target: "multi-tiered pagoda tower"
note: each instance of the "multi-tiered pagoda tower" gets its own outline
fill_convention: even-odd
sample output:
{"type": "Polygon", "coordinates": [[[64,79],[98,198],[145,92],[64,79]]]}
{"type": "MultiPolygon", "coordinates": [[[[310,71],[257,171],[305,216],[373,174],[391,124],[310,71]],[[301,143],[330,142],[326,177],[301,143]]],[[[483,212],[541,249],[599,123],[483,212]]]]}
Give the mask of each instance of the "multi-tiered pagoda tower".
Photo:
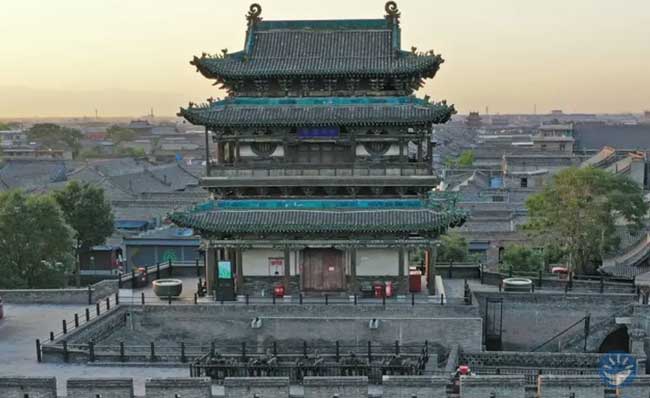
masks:
{"type": "Polygon", "coordinates": [[[413,93],[436,74],[444,59],[432,51],[424,53],[401,50],[400,14],[394,1],[386,3],[384,18],[355,20],[262,21],[260,5],[252,4],[247,17],[248,24],[243,51],[195,57],[191,62],[200,73],[228,92],[227,98],[181,109],[180,114],[193,124],[205,126],[206,140],[207,176],[200,183],[210,191],[214,200],[193,210],[171,215],[175,223],[200,231],[206,247],[206,276],[209,292],[220,294],[220,285],[228,289],[230,277],[237,293],[256,293],[282,282],[292,295],[302,291],[357,291],[361,281],[391,280],[398,291],[405,291],[408,250],[419,246],[431,251],[437,236],[451,224],[460,223],[463,215],[432,208],[428,193],[438,182],[431,169],[433,146],[430,139],[433,124],[446,123],[455,112],[453,106],[415,97],[413,93]]]}

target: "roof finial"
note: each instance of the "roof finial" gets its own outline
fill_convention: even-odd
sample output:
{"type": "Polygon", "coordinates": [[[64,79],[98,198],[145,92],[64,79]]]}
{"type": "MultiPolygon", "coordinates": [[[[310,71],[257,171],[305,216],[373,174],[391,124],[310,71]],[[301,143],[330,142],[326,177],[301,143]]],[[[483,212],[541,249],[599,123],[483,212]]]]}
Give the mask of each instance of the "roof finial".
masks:
{"type": "Polygon", "coordinates": [[[399,23],[399,19],[401,15],[401,14],[395,1],[388,1],[385,5],[385,10],[387,14],[385,17],[391,20],[395,23],[399,23]]]}
{"type": "Polygon", "coordinates": [[[247,13],[246,18],[248,22],[249,27],[261,21],[262,19],[260,16],[262,11],[262,7],[258,4],[256,3],[252,3],[249,8],[249,12],[247,13]]]}

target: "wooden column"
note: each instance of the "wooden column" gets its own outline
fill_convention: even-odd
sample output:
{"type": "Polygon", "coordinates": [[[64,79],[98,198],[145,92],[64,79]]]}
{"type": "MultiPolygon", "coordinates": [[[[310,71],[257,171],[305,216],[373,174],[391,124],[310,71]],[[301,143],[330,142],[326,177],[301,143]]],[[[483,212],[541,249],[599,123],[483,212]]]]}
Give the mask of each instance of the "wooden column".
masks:
{"type": "Polygon", "coordinates": [[[235,142],[235,156],[234,163],[237,164],[239,163],[240,159],[240,143],[238,137],[235,142]]]}
{"type": "Polygon", "coordinates": [[[357,274],[357,250],[354,246],[353,248],[349,249],[350,257],[350,287],[349,287],[352,292],[357,293],[358,289],[357,274]]]}
{"type": "Polygon", "coordinates": [[[206,176],[209,177],[210,175],[210,159],[209,138],[209,130],[206,126],[205,131],[205,147],[206,167],[206,176]]]}
{"type": "Polygon", "coordinates": [[[215,284],[215,279],[217,256],[217,249],[211,247],[207,247],[205,253],[205,264],[206,280],[207,294],[212,296],[215,284]]]}
{"type": "Polygon", "coordinates": [[[407,254],[405,252],[405,247],[400,245],[399,249],[399,253],[398,257],[399,261],[398,260],[399,265],[398,274],[402,278],[405,274],[405,266],[407,254]]]}
{"type": "Polygon", "coordinates": [[[242,251],[241,247],[239,247],[235,249],[235,254],[236,276],[236,282],[237,290],[241,290],[242,289],[243,279],[243,270],[242,251]]]}
{"type": "Polygon", "coordinates": [[[291,271],[290,264],[290,249],[287,247],[285,247],[284,252],[284,281],[285,291],[288,295],[289,294],[290,284],[290,269],[291,271]]]}
{"type": "Polygon", "coordinates": [[[427,265],[427,282],[428,290],[430,295],[435,295],[435,281],[436,269],[437,249],[437,245],[434,244],[426,249],[427,265]]]}
{"type": "Polygon", "coordinates": [[[420,137],[417,141],[417,158],[418,162],[421,162],[423,159],[422,146],[422,142],[423,140],[421,136],[420,137]]]}

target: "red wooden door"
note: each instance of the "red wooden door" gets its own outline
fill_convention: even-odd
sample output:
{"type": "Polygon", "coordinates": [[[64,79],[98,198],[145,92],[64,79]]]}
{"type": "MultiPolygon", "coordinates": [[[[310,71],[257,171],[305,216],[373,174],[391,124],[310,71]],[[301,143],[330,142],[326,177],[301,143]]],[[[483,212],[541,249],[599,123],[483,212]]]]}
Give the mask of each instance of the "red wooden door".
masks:
{"type": "Polygon", "coordinates": [[[343,252],[335,249],[306,249],[303,253],[303,268],[302,277],[304,290],[325,291],[344,290],[346,286],[345,269],[343,259],[343,252]]]}

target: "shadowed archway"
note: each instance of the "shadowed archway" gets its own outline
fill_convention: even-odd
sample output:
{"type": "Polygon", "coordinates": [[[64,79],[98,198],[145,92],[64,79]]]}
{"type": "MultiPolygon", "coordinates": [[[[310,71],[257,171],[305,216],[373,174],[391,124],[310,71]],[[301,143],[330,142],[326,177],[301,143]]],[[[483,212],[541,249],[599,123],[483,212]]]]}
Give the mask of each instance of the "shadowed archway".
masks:
{"type": "Polygon", "coordinates": [[[616,352],[622,352],[629,353],[629,338],[628,331],[626,326],[621,326],[606,337],[601,344],[598,351],[599,353],[616,352]]]}

